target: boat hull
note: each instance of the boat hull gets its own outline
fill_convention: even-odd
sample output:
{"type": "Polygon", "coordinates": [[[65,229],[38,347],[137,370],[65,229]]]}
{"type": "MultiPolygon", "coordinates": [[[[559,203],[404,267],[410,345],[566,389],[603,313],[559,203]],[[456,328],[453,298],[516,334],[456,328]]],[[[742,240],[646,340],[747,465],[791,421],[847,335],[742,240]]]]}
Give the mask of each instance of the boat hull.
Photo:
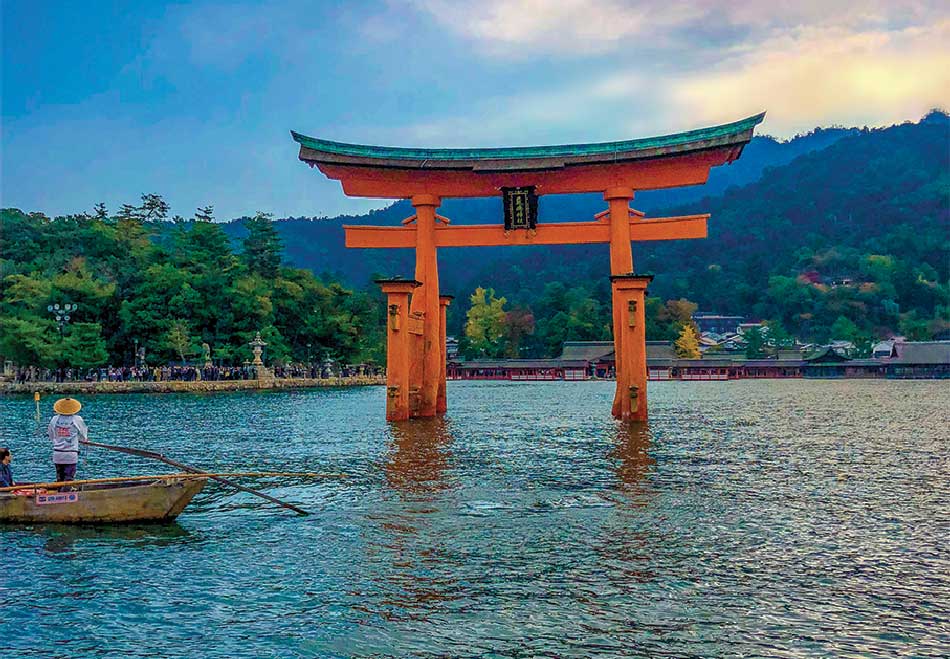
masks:
{"type": "Polygon", "coordinates": [[[56,492],[32,494],[0,494],[0,522],[31,523],[115,523],[171,520],[177,517],[187,505],[205,486],[207,479],[203,478],[161,480],[143,483],[139,482],[120,483],[109,486],[84,485],[71,492],[56,492]]]}

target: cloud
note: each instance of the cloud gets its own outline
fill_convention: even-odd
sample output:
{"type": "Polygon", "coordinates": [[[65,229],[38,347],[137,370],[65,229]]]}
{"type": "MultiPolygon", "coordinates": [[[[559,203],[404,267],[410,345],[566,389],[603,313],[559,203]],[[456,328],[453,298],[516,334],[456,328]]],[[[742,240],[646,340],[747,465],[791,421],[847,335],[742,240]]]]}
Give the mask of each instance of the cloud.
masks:
{"type": "Polygon", "coordinates": [[[456,0],[407,0],[417,11],[430,16],[444,28],[478,44],[484,54],[501,57],[558,55],[567,57],[618,52],[662,50],[683,52],[741,47],[747,38],[753,42],[758,35],[770,30],[793,30],[805,26],[842,27],[853,31],[898,28],[938,21],[946,14],[941,2],[922,0],[866,0],[860,2],[825,0],[702,0],[686,3],[662,0],[482,0],[475,2],[456,0]]]}
{"type": "MultiPolygon", "coordinates": [[[[630,65],[629,58],[605,69],[608,73],[583,76],[528,93],[484,99],[463,116],[429,121],[410,127],[409,135],[432,146],[448,139],[456,144],[460,135],[473,144],[517,144],[526,141],[587,141],[662,134],[735,120],[763,110],[769,111],[763,130],[784,138],[820,125],[886,125],[921,116],[933,106],[950,107],[950,24],[948,20],[894,27],[894,17],[874,7],[828,7],[823,18],[842,25],[811,25],[799,23],[820,11],[818,2],[788,8],[781,2],[776,9],[786,25],[763,28],[718,50],[716,57],[694,62],[667,63],[664,71],[655,66],[630,65]]],[[[743,14],[736,3],[720,6],[722,21],[777,22],[776,17],[762,11],[743,14]]],[[[910,11],[901,19],[905,22],[919,17],[910,11]]]]}
{"type": "Polygon", "coordinates": [[[764,43],[762,47],[727,60],[714,70],[695,71],[671,81],[667,94],[670,108],[689,116],[706,121],[727,120],[759,108],[769,109],[768,130],[786,135],[827,123],[881,125],[919,116],[932,106],[946,106],[950,100],[950,53],[945,46],[950,40],[950,20],[926,27],[913,27],[895,31],[872,31],[851,33],[842,28],[804,28],[783,34],[764,43]]]}
{"type": "Polygon", "coordinates": [[[430,14],[436,21],[453,31],[486,46],[488,51],[498,55],[510,54],[526,48],[544,52],[562,52],[569,54],[599,53],[614,48],[622,39],[648,33],[662,27],[696,17],[696,12],[685,3],[644,2],[632,4],[611,0],[559,0],[552,2],[541,0],[481,0],[477,2],[459,2],[451,0],[416,0],[413,4],[418,10],[430,14]]]}

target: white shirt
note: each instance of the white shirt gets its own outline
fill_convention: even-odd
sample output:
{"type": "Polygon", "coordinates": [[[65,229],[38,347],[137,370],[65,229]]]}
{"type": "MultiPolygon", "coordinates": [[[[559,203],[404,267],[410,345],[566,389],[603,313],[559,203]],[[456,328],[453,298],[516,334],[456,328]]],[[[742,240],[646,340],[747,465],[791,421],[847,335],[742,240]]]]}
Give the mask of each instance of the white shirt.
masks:
{"type": "Polygon", "coordinates": [[[53,464],[74,464],[78,463],[79,443],[80,439],[86,440],[88,435],[88,429],[81,416],[75,415],[56,415],[51,419],[48,429],[48,435],[53,444],[53,464]]]}

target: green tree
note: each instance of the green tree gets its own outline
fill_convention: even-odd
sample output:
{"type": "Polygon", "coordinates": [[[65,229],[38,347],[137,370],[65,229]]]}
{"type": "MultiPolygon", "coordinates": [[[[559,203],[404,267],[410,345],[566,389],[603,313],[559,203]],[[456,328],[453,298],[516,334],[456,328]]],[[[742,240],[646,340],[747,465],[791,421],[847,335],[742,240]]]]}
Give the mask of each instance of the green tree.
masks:
{"type": "Polygon", "coordinates": [[[195,221],[200,222],[214,222],[214,206],[209,204],[208,206],[198,208],[195,213],[195,221]]]}
{"type": "Polygon", "coordinates": [[[109,358],[105,340],[102,336],[102,326],[98,323],[73,323],[70,327],[68,335],[64,338],[62,346],[62,360],[64,365],[69,366],[83,368],[97,367],[106,364],[109,358]]]}
{"type": "Polygon", "coordinates": [[[901,315],[899,326],[900,334],[910,341],[923,341],[930,340],[932,336],[929,330],[929,324],[927,319],[918,317],[917,311],[912,311],[901,315]]]}
{"type": "Polygon", "coordinates": [[[776,348],[788,348],[794,346],[794,338],[789,334],[781,320],[770,320],[764,322],[767,329],[767,343],[776,348]]]}
{"type": "Polygon", "coordinates": [[[56,345],[51,339],[52,334],[50,324],[37,317],[0,317],[0,355],[16,364],[23,365],[33,365],[46,367],[55,366],[54,359],[56,352],[56,345]]]}
{"type": "Polygon", "coordinates": [[[240,361],[248,357],[247,341],[260,329],[269,343],[268,357],[284,361],[331,357],[346,362],[385,359],[384,302],[376,286],[371,294],[355,294],[330,278],[322,282],[309,271],[279,267],[279,253],[271,277],[249,269],[232,251],[230,240],[220,224],[206,221],[143,224],[138,210],[126,205],[115,221],[81,214],[54,218],[10,209],[0,209],[0,260],[4,276],[0,283],[0,357],[22,365],[86,365],[100,362],[103,338],[109,363],[123,363],[129,359],[129,348],[136,340],[152,358],[187,358],[199,342],[210,343],[218,360],[240,361]],[[80,304],[80,314],[62,340],[45,306],[66,301],[80,304]]]}
{"type": "Polygon", "coordinates": [[[122,204],[116,216],[117,219],[121,221],[123,220],[128,221],[138,219],[139,216],[138,209],[134,206],[130,204],[122,204]]]}
{"type": "Polygon", "coordinates": [[[766,338],[764,333],[759,326],[755,326],[746,329],[742,335],[746,344],[745,354],[747,359],[759,359],[765,357],[766,338]]]}
{"type": "Polygon", "coordinates": [[[169,205],[165,202],[161,195],[150,193],[143,193],[141,197],[142,204],[138,209],[138,216],[145,222],[162,222],[166,220],[170,209],[169,205]]]}
{"type": "Polygon", "coordinates": [[[187,322],[179,319],[171,322],[168,330],[165,336],[166,347],[170,349],[179,357],[180,361],[184,362],[186,358],[194,353],[194,345],[187,322]]]}
{"type": "Polygon", "coordinates": [[[665,341],[673,341],[678,335],[672,329],[668,319],[668,314],[665,306],[662,300],[655,296],[646,297],[645,310],[646,334],[646,340],[665,341]]]}
{"type": "Polygon", "coordinates": [[[177,266],[187,268],[197,273],[206,274],[213,272],[223,273],[234,267],[237,262],[233,255],[228,237],[219,224],[201,221],[194,222],[186,229],[176,233],[172,242],[173,257],[177,266]]]}
{"type": "Polygon", "coordinates": [[[273,223],[271,214],[258,211],[253,218],[245,220],[244,225],[248,233],[243,242],[243,260],[248,269],[252,272],[268,278],[276,277],[281,264],[283,247],[282,240],[273,223]]]}
{"type": "Polygon", "coordinates": [[[866,332],[861,330],[854,322],[844,316],[839,316],[830,328],[830,335],[832,340],[842,340],[851,342],[854,346],[850,351],[850,356],[855,357],[865,357],[870,355],[873,345],[872,337],[866,332]]]}

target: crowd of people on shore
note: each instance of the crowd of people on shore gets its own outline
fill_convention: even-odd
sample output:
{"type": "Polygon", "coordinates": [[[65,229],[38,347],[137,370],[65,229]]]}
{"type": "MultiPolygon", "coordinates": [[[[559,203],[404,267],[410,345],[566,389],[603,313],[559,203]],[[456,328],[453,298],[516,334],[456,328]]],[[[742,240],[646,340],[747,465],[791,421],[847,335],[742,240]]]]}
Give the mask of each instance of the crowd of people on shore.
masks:
{"type": "MultiPolygon", "coordinates": [[[[134,366],[87,368],[40,368],[33,366],[16,368],[12,380],[17,383],[38,382],[141,382],[188,381],[223,381],[257,379],[257,368],[251,365],[233,366],[211,366],[201,367],[190,365],[166,365],[162,366],[134,366]]],[[[277,378],[303,378],[318,379],[336,377],[348,377],[360,375],[378,375],[384,373],[382,368],[364,365],[353,366],[290,364],[275,366],[269,370],[277,378]]]]}

